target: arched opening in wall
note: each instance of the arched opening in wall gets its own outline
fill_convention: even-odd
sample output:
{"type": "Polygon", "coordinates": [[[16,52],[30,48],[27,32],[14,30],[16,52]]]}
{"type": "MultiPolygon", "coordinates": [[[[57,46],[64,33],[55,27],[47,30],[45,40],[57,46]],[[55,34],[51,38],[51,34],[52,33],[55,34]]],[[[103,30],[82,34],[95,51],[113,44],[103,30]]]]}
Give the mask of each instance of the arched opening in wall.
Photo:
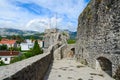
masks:
{"type": "Polygon", "coordinates": [[[112,76],[112,62],[106,58],[105,57],[101,57],[97,58],[97,60],[98,64],[96,63],[97,69],[99,66],[97,66],[99,63],[100,67],[103,71],[105,71],[108,75],[112,76]]]}
{"type": "Polygon", "coordinates": [[[75,53],[75,48],[71,48],[68,53],[68,56],[66,57],[73,58],[75,53]]]}

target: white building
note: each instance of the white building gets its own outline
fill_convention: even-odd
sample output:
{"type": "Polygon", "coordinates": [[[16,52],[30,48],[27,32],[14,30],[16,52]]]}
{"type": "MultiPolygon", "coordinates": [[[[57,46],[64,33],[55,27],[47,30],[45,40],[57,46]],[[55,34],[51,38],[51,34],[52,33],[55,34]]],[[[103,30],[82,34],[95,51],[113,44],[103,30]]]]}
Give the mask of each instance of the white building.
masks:
{"type": "Polygon", "coordinates": [[[20,46],[21,46],[21,50],[30,50],[30,48],[33,48],[34,44],[31,40],[28,39],[27,38],[25,43],[21,43],[20,46]]]}
{"type": "MultiPolygon", "coordinates": [[[[31,40],[27,39],[25,43],[21,43],[20,46],[21,46],[21,50],[31,50],[29,49],[33,48],[35,40],[32,42],[31,40]]],[[[44,46],[44,41],[38,40],[38,43],[41,48],[45,47],[44,46]]]]}
{"type": "Polygon", "coordinates": [[[12,59],[20,54],[20,52],[16,51],[0,51],[0,60],[4,62],[6,64],[10,64],[11,59],[12,59]]]}
{"type": "Polygon", "coordinates": [[[21,50],[30,50],[32,47],[33,49],[34,43],[21,43],[20,46],[21,46],[21,50]]]}

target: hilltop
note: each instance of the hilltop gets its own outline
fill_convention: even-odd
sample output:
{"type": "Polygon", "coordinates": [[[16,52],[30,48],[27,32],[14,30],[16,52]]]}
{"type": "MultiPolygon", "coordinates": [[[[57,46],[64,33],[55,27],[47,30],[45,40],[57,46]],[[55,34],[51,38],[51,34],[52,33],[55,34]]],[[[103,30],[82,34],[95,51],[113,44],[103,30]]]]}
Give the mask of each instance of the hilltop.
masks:
{"type": "Polygon", "coordinates": [[[33,31],[22,30],[10,28],[0,28],[0,34],[1,36],[12,35],[32,35],[40,33],[41,32],[33,31]]]}

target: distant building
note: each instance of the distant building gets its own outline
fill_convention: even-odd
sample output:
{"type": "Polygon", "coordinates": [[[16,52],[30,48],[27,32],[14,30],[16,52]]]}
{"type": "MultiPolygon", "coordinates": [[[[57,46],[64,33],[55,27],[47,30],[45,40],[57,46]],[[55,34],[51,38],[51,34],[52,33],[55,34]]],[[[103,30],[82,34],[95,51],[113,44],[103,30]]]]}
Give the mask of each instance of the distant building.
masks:
{"type": "Polygon", "coordinates": [[[8,49],[10,47],[17,47],[17,45],[16,40],[3,39],[0,41],[0,45],[7,45],[8,49]]]}
{"type": "Polygon", "coordinates": [[[34,44],[32,43],[21,43],[20,46],[21,46],[21,50],[31,50],[29,49],[33,48],[34,44]]]}
{"type": "MultiPolygon", "coordinates": [[[[33,48],[35,40],[33,41],[32,41],[28,39],[27,39],[25,43],[21,43],[20,46],[21,46],[21,50],[31,50],[29,49],[33,48]]],[[[44,41],[38,40],[38,43],[41,48],[43,48],[43,44],[44,46],[43,42],[44,41]]]]}
{"type": "Polygon", "coordinates": [[[33,48],[34,44],[31,40],[28,39],[27,38],[25,43],[21,43],[20,46],[21,46],[21,50],[31,50],[29,49],[33,48]]]}
{"type": "Polygon", "coordinates": [[[0,60],[4,62],[6,64],[10,64],[10,62],[12,59],[20,54],[20,52],[16,51],[0,51],[0,60]]]}

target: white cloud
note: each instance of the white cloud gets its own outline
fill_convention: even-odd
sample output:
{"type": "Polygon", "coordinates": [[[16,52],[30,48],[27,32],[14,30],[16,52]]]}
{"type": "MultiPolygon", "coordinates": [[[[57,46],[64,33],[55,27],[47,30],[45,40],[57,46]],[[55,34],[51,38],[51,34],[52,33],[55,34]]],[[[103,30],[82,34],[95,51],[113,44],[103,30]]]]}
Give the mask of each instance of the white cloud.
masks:
{"type": "Polygon", "coordinates": [[[59,24],[60,24],[62,20],[61,18],[55,19],[57,18],[53,17],[51,18],[45,18],[33,19],[28,22],[24,29],[27,30],[33,30],[43,32],[45,29],[54,28],[56,27],[56,21],[58,25],[59,24]]]}
{"type": "Polygon", "coordinates": [[[44,19],[34,19],[29,21],[26,26],[25,29],[30,30],[40,31],[43,32],[45,28],[46,29],[50,28],[48,23],[48,19],[46,18],[44,19]]]}
{"type": "Polygon", "coordinates": [[[77,22],[77,19],[80,14],[86,5],[85,1],[83,0],[0,0],[0,27],[14,28],[28,30],[45,31],[43,30],[47,28],[56,27],[56,23],[57,21],[57,27],[61,29],[67,29],[76,30],[77,26],[77,23],[73,23],[70,21],[72,20],[77,22]],[[50,15],[36,15],[31,13],[26,10],[19,7],[13,4],[14,3],[11,3],[15,1],[18,1],[24,3],[33,3],[48,9],[53,12],[54,12],[53,17],[50,17],[50,15]],[[57,13],[59,17],[58,17],[56,21],[55,15],[55,13],[57,13]],[[7,19],[5,20],[1,20],[3,19],[7,19]],[[51,27],[50,27],[50,23],[51,23],[51,27]],[[66,15],[67,17],[63,16],[66,15]],[[69,25],[70,27],[70,28],[68,27],[69,25]],[[8,19],[8,22],[7,20],[8,19]]]}

